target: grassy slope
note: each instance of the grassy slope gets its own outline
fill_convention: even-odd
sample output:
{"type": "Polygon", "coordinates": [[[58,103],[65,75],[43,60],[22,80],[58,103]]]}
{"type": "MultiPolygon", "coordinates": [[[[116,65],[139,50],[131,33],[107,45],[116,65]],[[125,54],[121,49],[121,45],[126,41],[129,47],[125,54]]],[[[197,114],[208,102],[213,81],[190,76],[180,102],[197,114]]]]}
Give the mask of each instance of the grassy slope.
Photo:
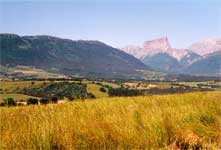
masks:
{"type": "Polygon", "coordinates": [[[221,92],[200,92],[196,93],[138,97],[104,98],[88,101],[81,101],[68,103],[61,105],[31,106],[7,108],[0,108],[0,125],[1,133],[0,149],[43,149],[58,148],[67,149],[80,148],[85,149],[92,148],[96,149],[113,148],[132,148],[137,149],[142,147],[155,149],[164,148],[174,142],[177,131],[184,130],[190,130],[199,136],[205,145],[210,144],[215,149],[219,143],[221,136],[221,92]]]}
{"type": "Polygon", "coordinates": [[[66,76],[59,74],[51,73],[41,69],[37,69],[30,66],[21,66],[11,67],[7,67],[0,65],[0,70],[5,73],[9,75],[6,76],[6,78],[11,75],[15,77],[17,76],[18,77],[27,77],[42,78],[46,78],[44,79],[51,78],[63,78],[66,76]],[[14,73],[20,73],[20,75],[13,75],[11,74],[16,74],[14,73]]]}
{"type": "Polygon", "coordinates": [[[108,95],[107,90],[105,87],[106,91],[107,92],[101,92],[100,89],[102,86],[95,84],[87,84],[87,92],[94,94],[96,98],[107,97],[108,95]]]}
{"type": "Polygon", "coordinates": [[[37,98],[32,96],[22,94],[18,94],[18,91],[25,88],[36,87],[43,85],[44,82],[49,83],[48,81],[12,81],[14,82],[10,81],[1,81],[0,84],[1,90],[0,97],[0,101],[4,101],[2,100],[9,98],[13,98],[15,101],[26,100],[29,98],[37,98]],[[35,83],[32,83],[33,82],[35,83]]]}
{"type": "Polygon", "coordinates": [[[4,100],[5,99],[9,98],[13,98],[15,101],[26,100],[29,98],[34,98],[31,96],[22,94],[18,94],[17,92],[22,89],[24,88],[35,87],[39,86],[43,84],[43,81],[35,81],[33,85],[32,82],[33,81],[12,81],[14,82],[8,81],[1,81],[0,84],[1,89],[0,98],[0,102],[4,100]]]}
{"type": "Polygon", "coordinates": [[[24,88],[35,87],[39,87],[37,86],[43,85],[44,82],[48,83],[48,81],[1,81],[0,83],[2,91],[5,93],[14,93],[24,88]]]}
{"type": "Polygon", "coordinates": [[[36,98],[38,97],[28,96],[30,95],[18,94],[1,94],[0,97],[0,101],[2,101],[8,98],[12,98],[16,101],[24,101],[30,98],[36,98]]]}
{"type": "Polygon", "coordinates": [[[206,82],[178,82],[181,84],[193,87],[197,87],[197,84],[212,85],[221,85],[221,82],[217,82],[210,81],[206,82]]]}

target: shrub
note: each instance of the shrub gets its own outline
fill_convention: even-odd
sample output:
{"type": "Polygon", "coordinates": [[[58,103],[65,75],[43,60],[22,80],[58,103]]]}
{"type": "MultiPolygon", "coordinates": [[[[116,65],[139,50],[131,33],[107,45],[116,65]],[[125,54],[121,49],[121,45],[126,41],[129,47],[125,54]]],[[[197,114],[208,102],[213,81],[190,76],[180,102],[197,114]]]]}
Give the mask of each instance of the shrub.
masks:
{"type": "Polygon", "coordinates": [[[5,103],[4,102],[0,102],[0,107],[5,106],[5,103]]]}
{"type": "Polygon", "coordinates": [[[43,98],[41,99],[40,100],[40,104],[48,104],[49,102],[49,100],[44,98],[43,98]]]}
{"type": "Polygon", "coordinates": [[[92,99],[96,98],[94,94],[90,93],[88,93],[87,96],[87,98],[92,98],[92,99]]]}
{"type": "Polygon", "coordinates": [[[103,87],[102,86],[99,90],[104,93],[106,92],[106,89],[103,87]]]}
{"type": "Polygon", "coordinates": [[[16,104],[13,98],[7,98],[5,101],[5,105],[10,106],[15,106],[16,104]]]}
{"type": "Polygon", "coordinates": [[[58,103],[58,98],[56,97],[52,97],[51,102],[54,103],[58,103]]]}
{"type": "Polygon", "coordinates": [[[143,91],[134,89],[130,89],[121,87],[119,88],[109,88],[108,92],[109,96],[134,96],[143,95],[144,94],[143,91]]]}
{"type": "Polygon", "coordinates": [[[27,104],[30,105],[34,105],[38,104],[38,99],[34,98],[30,98],[27,100],[27,104]]]}
{"type": "Polygon", "coordinates": [[[69,102],[70,101],[73,101],[74,99],[74,97],[68,97],[69,102]]]}

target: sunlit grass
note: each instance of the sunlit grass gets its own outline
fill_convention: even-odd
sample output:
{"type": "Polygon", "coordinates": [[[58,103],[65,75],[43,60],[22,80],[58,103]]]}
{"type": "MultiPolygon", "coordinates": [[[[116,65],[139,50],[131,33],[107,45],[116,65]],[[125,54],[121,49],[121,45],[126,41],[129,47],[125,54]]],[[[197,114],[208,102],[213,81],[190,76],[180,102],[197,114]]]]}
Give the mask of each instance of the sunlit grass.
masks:
{"type": "Polygon", "coordinates": [[[134,149],[154,149],[165,148],[174,142],[177,132],[181,130],[190,130],[199,136],[202,141],[204,146],[211,146],[210,149],[217,148],[221,137],[221,92],[196,92],[198,93],[180,94],[153,96],[125,97],[102,98],[94,100],[78,101],[59,105],[31,106],[5,108],[0,108],[0,122],[1,136],[0,149],[68,149],[134,149]]]}
{"type": "Polygon", "coordinates": [[[106,91],[107,92],[101,92],[100,89],[102,86],[95,84],[87,84],[87,92],[94,94],[96,98],[107,97],[108,96],[108,92],[106,88],[105,87],[106,91]]]}
{"type": "Polygon", "coordinates": [[[2,81],[0,82],[1,88],[3,93],[14,93],[22,89],[32,87],[37,87],[43,85],[44,83],[48,83],[50,81],[2,81]]]}
{"type": "Polygon", "coordinates": [[[36,98],[38,97],[28,96],[30,95],[18,94],[0,94],[0,101],[3,101],[7,99],[8,98],[12,98],[16,101],[25,101],[30,98],[36,98]]]}

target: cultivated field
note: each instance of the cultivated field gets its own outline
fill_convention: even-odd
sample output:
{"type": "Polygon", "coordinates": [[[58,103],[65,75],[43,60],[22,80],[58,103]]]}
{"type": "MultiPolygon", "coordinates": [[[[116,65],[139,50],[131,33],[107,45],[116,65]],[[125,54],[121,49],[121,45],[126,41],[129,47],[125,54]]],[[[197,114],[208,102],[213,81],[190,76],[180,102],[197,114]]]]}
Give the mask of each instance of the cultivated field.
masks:
{"type": "Polygon", "coordinates": [[[0,107],[0,149],[40,149],[44,150],[55,149],[144,149],[175,149],[178,147],[185,149],[191,148],[196,149],[204,148],[217,150],[220,146],[221,136],[221,91],[213,92],[200,92],[185,94],[161,95],[151,96],[100,98],[93,100],[68,102],[64,104],[54,104],[16,107],[0,107]]]}

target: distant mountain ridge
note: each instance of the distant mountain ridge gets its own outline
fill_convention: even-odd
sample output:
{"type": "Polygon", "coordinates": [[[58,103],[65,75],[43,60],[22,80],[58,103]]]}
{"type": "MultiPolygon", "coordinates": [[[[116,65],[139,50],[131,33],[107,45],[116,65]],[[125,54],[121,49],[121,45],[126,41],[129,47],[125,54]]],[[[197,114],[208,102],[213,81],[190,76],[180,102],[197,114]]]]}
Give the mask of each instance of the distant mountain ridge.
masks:
{"type": "Polygon", "coordinates": [[[171,56],[167,53],[157,53],[157,54],[150,56],[146,56],[143,60],[142,58],[143,63],[148,65],[153,68],[157,70],[169,72],[174,72],[179,70],[181,66],[178,61],[178,60],[171,56]]]}
{"type": "Polygon", "coordinates": [[[198,54],[202,56],[211,53],[218,51],[220,51],[221,49],[221,38],[208,38],[210,39],[205,39],[200,41],[193,44],[189,47],[187,48],[198,54]]]}
{"type": "MultiPolygon", "coordinates": [[[[128,46],[120,50],[107,45],[99,41],[89,41],[81,40],[75,41],[68,39],[64,39],[45,35],[37,36],[21,36],[14,34],[0,34],[0,47],[1,55],[0,60],[1,66],[7,70],[7,67],[26,66],[32,67],[49,73],[59,74],[69,76],[100,78],[110,78],[133,79],[161,79],[165,77],[165,73],[161,73],[163,72],[175,74],[181,74],[202,75],[217,76],[221,75],[221,50],[207,50],[213,52],[206,55],[200,55],[189,49],[174,49],[170,44],[167,37],[160,38],[155,40],[147,41],[141,46],[128,46]]],[[[219,39],[217,47],[219,47],[219,39]]]]}
{"type": "Polygon", "coordinates": [[[221,76],[221,50],[203,56],[202,58],[195,62],[191,64],[191,65],[184,69],[184,72],[191,74],[200,75],[204,74],[202,75],[215,76],[221,76]]]}
{"type": "Polygon", "coordinates": [[[14,66],[19,65],[28,66],[32,66],[37,68],[46,70],[50,72],[59,73],[67,75],[73,75],[89,77],[95,77],[110,78],[114,77],[125,78],[138,78],[142,77],[141,71],[146,70],[151,70],[147,66],[143,64],[140,60],[128,54],[110,46],[98,41],[84,41],[82,40],[76,41],[49,36],[21,36],[13,34],[0,34],[0,38],[1,61],[1,65],[6,66],[14,66]]]}
{"type": "Polygon", "coordinates": [[[166,53],[178,60],[180,60],[187,55],[194,52],[192,52],[187,49],[178,49],[172,48],[169,42],[167,37],[161,37],[163,38],[154,39],[156,40],[145,41],[141,47],[137,46],[127,46],[121,49],[124,51],[135,56],[136,57],[140,59],[144,59],[147,56],[152,56],[161,53],[166,53]]]}
{"type": "MultiPolygon", "coordinates": [[[[200,65],[200,63],[203,63],[205,59],[208,59],[208,56],[204,54],[214,53],[213,52],[221,51],[221,38],[211,39],[204,40],[196,43],[186,49],[180,49],[172,48],[170,43],[169,42],[167,37],[162,37],[164,38],[159,38],[154,40],[146,41],[145,41],[141,47],[137,46],[127,46],[121,49],[123,51],[132,55],[133,55],[138,58],[144,63],[148,66],[152,67],[152,68],[160,71],[176,73],[183,73],[205,75],[218,75],[218,71],[216,66],[216,71],[207,72],[211,69],[207,69],[208,65],[200,65]],[[201,70],[197,74],[197,68],[201,70]],[[191,67],[192,65],[196,67],[191,67]]],[[[216,57],[212,57],[213,59],[210,58],[209,60],[218,63],[220,62],[217,60],[220,56],[216,57]]],[[[216,55],[220,55],[217,52],[216,55]]]]}

